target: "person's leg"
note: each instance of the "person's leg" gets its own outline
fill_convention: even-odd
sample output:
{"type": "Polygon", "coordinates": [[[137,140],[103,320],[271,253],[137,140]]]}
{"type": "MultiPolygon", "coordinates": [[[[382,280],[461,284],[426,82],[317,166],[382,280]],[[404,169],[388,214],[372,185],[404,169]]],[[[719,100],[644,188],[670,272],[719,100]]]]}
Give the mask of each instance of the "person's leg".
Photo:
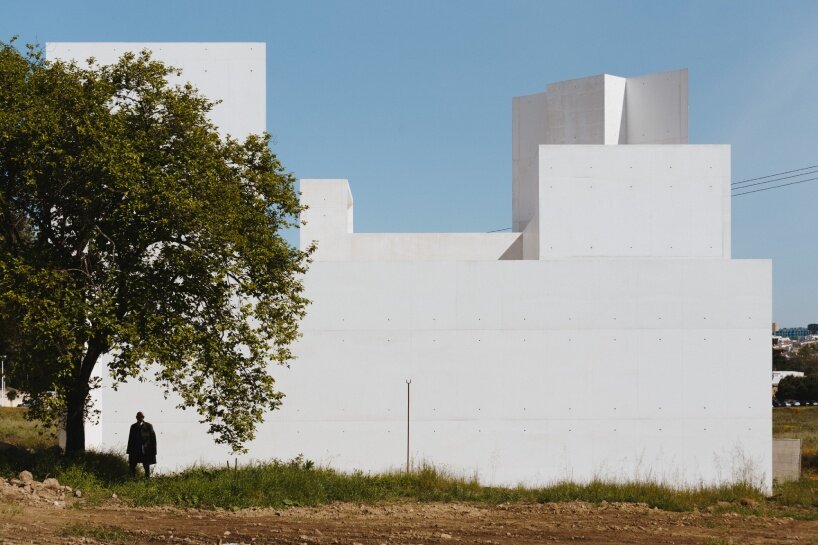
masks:
{"type": "Polygon", "coordinates": [[[144,472],[145,474],[145,478],[148,479],[150,478],[150,464],[146,463],[143,463],[144,472]]]}
{"type": "Polygon", "coordinates": [[[135,461],[130,461],[129,459],[129,469],[131,477],[134,478],[136,477],[136,470],[137,462],[135,461]]]}

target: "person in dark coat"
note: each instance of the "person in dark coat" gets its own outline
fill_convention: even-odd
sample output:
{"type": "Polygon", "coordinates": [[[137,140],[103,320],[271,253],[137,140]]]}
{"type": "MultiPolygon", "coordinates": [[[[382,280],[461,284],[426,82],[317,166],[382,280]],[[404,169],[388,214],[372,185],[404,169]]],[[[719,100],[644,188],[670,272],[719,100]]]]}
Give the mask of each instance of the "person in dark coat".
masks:
{"type": "Polygon", "coordinates": [[[129,461],[130,473],[132,477],[136,477],[136,466],[141,463],[144,469],[146,479],[150,478],[150,465],[156,464],[156,435],[152,425],[144,420],[144,416],[142,412],[138,412],[136,415],[137,422],[131,425],[129,435],[127,451],[129,461]]]}

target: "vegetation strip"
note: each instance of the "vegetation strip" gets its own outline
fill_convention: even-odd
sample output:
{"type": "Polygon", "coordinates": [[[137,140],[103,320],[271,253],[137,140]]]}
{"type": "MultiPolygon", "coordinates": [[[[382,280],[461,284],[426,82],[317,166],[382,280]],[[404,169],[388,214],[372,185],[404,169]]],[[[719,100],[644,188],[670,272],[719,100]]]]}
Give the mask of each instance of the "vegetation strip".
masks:
{"type": "MultiPolygon", "coordinates": [[[[82,491],[82,498],[74,504],[95,505],[115,497],[132,506],[164,506],[235,509],[254,507],[316,506],[333,502],[354,502],[369,503],[390,501],[448,502],[452,501],[497,504],[509,502],[539,503],[573,501],[642,503],[665,510],[678,511],[706,510],[790,516],[812,519],[818,518],[818,483],[812,467],[801,481],[777,484],[772,497],[767,498],[750,484],[680,490],[648,482],[619,483],[593,482],[587,484],[559,483],[539,488],[509,488],[481,486],[477,478],[460,477],[434,467],[421,467],[408,474],[401,471],[383,474],[343,473],[320,467],[300,457],[288,462],[272,461],[233,469],[208,467],[194,467],[177,474],[160,476],[148,482],[128,479],[127,461],[121,454],[93,452],[74,458],[62,456],[57,447],[29,451],[26,441],[39,446],[42,437],[32,423],[23,419],[24,411],[19,410],[0,412],[0,441],[6,442],[13,433],[21,445],[0,452],[0,475],[11,479],[23,470],[30,470],[38,480],[56,476],[60,483],[82,491]]],[[[778,409],[774,412],[777,432],[800,436],[818,423],[818,408],[803,409],[778,409]]]]}

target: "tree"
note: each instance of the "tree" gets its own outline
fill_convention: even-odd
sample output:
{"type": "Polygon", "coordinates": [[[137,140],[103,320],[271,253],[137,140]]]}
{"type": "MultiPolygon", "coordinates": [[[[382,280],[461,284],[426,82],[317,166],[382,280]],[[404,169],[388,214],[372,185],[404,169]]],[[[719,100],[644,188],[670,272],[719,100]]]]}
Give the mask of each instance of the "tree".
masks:
{"type": "Polygon", "coordinates": [[[150,53],[127,54],[111,66],[46,61],[36,46],[21,54],[12,44],[0,43],[0,313],[2,344],[13,383],[31,397],[34,418],[66,418],[67,452],[84,451],[84,420],[90,415],[89,392],[98,385],[94,370],[103,361],[115,385],[132,378],[151,378],[181,397],[181,407],[196,407],[217,441],[241,450],[266,412],[280,406],[282,396],[268,372],[269,362],[287,365],[293,358],[290,348],[307,305],[301,280],[313,252],[295,249],[281,236],[284,229],[297,227],[301,208],[292,178],[269,148],[269,134],[251,136],[242,142],[220,137],[206,116],[214,104],[189,85],[171,87],[166,79],[178,71],[152,59],[150,53]]]}
{"type": "Polygon", "coordinates": [[[803,377],[787,376],[780,380],[776,396],[779,399],[810,400],[818,400],[818,377],[813,376],[809,377],[803,377]]]}
{"type": "Polygon", "coordinates": [[[781,354],[777,355],[775,350],[773,353],[773,370],[784,370],[801,371],[808,375],[818,375],[818,345],[814,344],[806,344],[800,346],[795,352],[788,355],[781,354]]]}

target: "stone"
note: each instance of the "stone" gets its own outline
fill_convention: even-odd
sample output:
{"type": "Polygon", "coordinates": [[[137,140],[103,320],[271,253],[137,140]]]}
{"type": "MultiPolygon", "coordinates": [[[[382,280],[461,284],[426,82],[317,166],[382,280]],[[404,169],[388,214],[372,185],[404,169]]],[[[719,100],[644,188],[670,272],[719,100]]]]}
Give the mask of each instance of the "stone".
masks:
{"type": "Polygon", "coordinates": [[[60,489],[60,485],[58,480],[55,478],[47,478],[42,483],[44,487],[49,489],[58,490],[60,489]]]}
{"type": "Polygon", "coordinates": [[[29,482],[33,481],[33,477],[32,473],[26,470],[24,470],[19,473],[18,478],[20,481],[25,482],[29,482]]]}
{"type": "Polygon", "coordinates": [[[75,489],[73,492],[74,496],[78,498],[82,497],[82,491],[79,489],[75,489]]]}

